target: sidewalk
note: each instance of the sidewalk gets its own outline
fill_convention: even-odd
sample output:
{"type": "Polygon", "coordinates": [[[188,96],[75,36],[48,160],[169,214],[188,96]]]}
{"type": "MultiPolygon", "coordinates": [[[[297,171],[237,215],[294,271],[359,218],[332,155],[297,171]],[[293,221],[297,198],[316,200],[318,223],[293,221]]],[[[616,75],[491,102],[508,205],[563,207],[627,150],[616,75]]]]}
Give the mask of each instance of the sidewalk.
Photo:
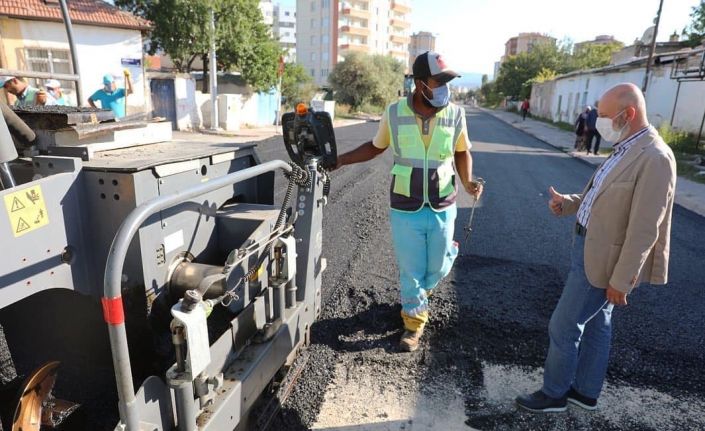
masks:
{"type": "MultiPolygon", "coordinates": [[[[516,128],[572,156],[592,165],[596,166],[606,159],[606,155],[596,156],[574,151],[575,133],[565,131],[546,123],[528,118],[523,121],[519,115],[510,112],[480,108],[483,112],[487,113],[516,128]]],[[[700,215],[705,217],[705,184],[701,184],[678,176],[676,188],[675,203],[700,215]]]]}

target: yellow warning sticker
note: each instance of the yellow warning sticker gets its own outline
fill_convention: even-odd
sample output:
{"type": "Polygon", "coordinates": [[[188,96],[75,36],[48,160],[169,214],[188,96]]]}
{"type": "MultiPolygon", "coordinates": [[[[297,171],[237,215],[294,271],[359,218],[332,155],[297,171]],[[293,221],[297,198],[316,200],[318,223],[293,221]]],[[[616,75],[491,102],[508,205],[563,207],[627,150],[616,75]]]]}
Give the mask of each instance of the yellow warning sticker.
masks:
{"type": "Polygon", "coordinates": [[[49,222],[47,211],[40,185],[36,185],[4,196],[4,200],[14,237],[18,237],[48,224],[49,222]]]}

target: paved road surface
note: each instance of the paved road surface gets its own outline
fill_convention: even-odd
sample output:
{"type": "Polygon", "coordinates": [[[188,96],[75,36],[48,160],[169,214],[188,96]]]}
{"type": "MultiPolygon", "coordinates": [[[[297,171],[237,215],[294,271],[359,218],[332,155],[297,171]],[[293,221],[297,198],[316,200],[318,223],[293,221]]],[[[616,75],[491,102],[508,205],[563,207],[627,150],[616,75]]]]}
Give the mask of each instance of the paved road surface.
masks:
{"type": "MultiPolygon", "coordinates": [[[[475,215],[473,236],[451,273],[431,299],[432,320],[422,349],[409,355],[396,352],[401,323],[399,316],[397,271],[389,240],[387,193],[391,155],[387,154],[370,163],[348,167],[334,173],[332,193],[324,224],[325,252],[330,262],[324,280],[326,306],[321,320],[315,327],[307,365],[279,420],[281,429],[377,430],[416,429],[573,429],[693,429],[705,426],[705,381],[701,367],[705,359],[705,219],[677,206],[674,214],[671,257],[671,283],[666,287],[643,287],[630,297],[630,305],[614,313],[614,344],[606,388],[597,413],[588,414],[571,408],[567,414],[538,417],[516,411],[512,400],[520,392],[538,388],[548,342],[547,325],[567,274],[573,220],[551,217],[546,204],[548,186],[564,192],[580,192],[594,169],[479,111],[467,111],[477,176],[487,179],[487,190],[475,215]]],[[[377,122],[336,130],[341,151],[346,151],[374,136],[377,122]]],[[[284,157],[277,139],[260,143],[262,159],[284,157]]],[[[469,198],[460,201],[455,237],[460,240],[469,212],[469,198]]]]}

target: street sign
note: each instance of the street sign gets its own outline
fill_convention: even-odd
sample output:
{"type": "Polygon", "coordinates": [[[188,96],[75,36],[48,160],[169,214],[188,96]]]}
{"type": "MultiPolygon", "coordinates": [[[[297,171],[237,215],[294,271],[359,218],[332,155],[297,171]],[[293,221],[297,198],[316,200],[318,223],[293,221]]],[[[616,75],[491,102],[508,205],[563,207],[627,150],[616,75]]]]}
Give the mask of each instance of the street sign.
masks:
{"type": "Polygon", "coordinates": [[[122,66],[141,66],[141,64],[142,60],[138,58],[122,58],[121,61],[122,66]]]}

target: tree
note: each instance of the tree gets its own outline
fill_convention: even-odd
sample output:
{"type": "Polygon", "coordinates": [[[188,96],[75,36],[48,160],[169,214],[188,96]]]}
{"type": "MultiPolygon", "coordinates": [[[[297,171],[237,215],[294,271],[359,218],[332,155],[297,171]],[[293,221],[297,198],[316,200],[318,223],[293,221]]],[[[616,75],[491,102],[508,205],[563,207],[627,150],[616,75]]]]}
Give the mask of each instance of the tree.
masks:
{"type": "Polygon", "coordinates": [[[306,71],[304,67],[299,64],[293,63],[285,64],[284,74],[282,78],[282,95],[287,106],[291,108],[297,104],[302,102],[307,104],[312,97],[315,91],[315,86],[311,77],[306,71]]]}
{"type": "Polygon", "coordinates": [[[691,22],[687,27],[683,29],[682,34],[687,37],[687,42],[689,47],[695,47],[703,43],[703,39],[705,38],[705,0],[701,0],[700,4],[692,8],[690,16],[691,18],[691,22]]]}
{"type": "Polygon", "coordinates": [[[570,71],[569,60],[569,48],[565,45],[559,46],[549,43],[542,43],[534,46],[530,52],[521,53],[510,57],[502,63],[496,82],[496,90],[510,97],[522,99],[529,96],[531,88],[525,84],[535,77],[544,69],[548,69],[560,74],[570,71]]]}
{"type": "Polygon", "coordinates": [[[576,53],[575,51],[571,58],[570,69],[575,70],[580,70],[597,68],[609,65],[611,60],[612,54],[620,50],[624,47],[623,43],[616,41],[605,44],[590,44],[586,45],[576,53]]]}
{"type": "Polygon", "coordinates": [[[479,102],[485,105],[490,106],[496,106],[503,100],[504,95],[496,89],[496,81],[484,83],[480,89],[480,98],[479,102]]]}
{"type": "Polygon", "coordinates": [[[258,0],[219,0],[215,2],[218,6],[218,12],[216,18],[218,60],[225,69],[239,71],[247,83],[257,90],[269,90],[276,84],[277,78],[276,73],[279,59],[283,52],[276,41],[271,36],[270,31],[264,22],[258,0]]]}
{"type": "Polygon", "coordinates": [[[271,37],[265,24],[256,0],[115,0],[116,5],[152,22],[153,27],[149,35],[149,51],[151,55],[161,50],[170,56],[177,69],[182,72],[191,72],[194,61],[198,58],[204,59],[204,79],[207,74],[207,57],[210,47],[210,37],[209,24],[211,7],[214,11],[216,22],[216,52],[218,59],[218,67],[225,70],[239,71],[247,83],[257,90],[265,90],[270,88],[276,83],[276,71],[280,50],[277,43],[271,37]]]}
{"type": "Polygon", "coordinates": [[[502,63],[496,82],[496,90],[515,99],[523,99],[530,96],[532,83],[541,82],[553,79],[558,75],[577,70],[591,69],[605,66],[610,63],[611,55],[623,47],[620,41],[602,45],[588,44],[578,51],[571,54],[572,42],[566,39],[557,45],[549,43],[540,44],[533,47],[531,51],[512,56],[507,59],[502,63]]]}
{"type": "MultiPolygon", "coordinates": [[[[353,111],[358,110],[362,105],[374,101],[379,102],[385,98],[386,88],[391,78],[384,76],[390,71],[386,70],[378,71],[372,57],[365,54],[352,52],[345,57],[344,61],[338,63],[333,70],[329,79],[335,93],[335,98],[338,102],[350,105],[353,111]]],[[[376,64],[382,64],[379,59],[376,64]]]]}
{"type": "Polygon", "coordinates": [[[371,58],[377,80],[371,99],[372,104],[379,107],[384,107],[399,97],[399,91],[403,88],[404,76],[404,67],[400,62],[389,56],[375,55],[371,58]]]}

